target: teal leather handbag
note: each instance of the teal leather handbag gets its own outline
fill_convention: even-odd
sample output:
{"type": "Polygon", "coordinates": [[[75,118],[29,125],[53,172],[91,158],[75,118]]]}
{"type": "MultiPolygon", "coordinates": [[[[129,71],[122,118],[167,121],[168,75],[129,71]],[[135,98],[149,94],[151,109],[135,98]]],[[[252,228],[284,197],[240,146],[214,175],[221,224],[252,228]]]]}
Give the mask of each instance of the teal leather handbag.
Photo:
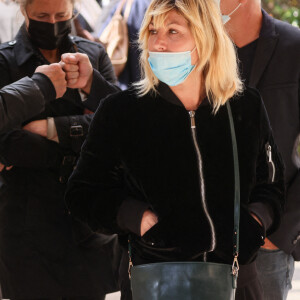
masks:
{"type": "Polygon", "coordinates": [[[129,241],[129,252],[130,264],[129,271],[131,279],[131,285],[133,300],[234,300],[236,291],[238,273],[239,231],[240,205],[240,193],[239,168],[237,146],[233,120],[230,104],[226,102],[229,119],[233,149],[235,187],[234,214],[233,265],[205,262],[172,262],[156,263],[133,266],[131,258],[131,246],[129,241]]]}

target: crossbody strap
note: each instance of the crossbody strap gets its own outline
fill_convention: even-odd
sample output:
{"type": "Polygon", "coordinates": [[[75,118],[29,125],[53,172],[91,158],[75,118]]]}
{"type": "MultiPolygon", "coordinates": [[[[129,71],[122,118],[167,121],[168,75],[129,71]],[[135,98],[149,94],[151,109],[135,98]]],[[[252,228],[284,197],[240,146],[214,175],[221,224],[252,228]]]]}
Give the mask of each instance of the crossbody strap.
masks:
{"type": "Polygon", "coordinates": [[[118,5],[116,10],[114,14],[114,16],[121,15],[122,11],[123,8],[126,3],[126,0],[121,0],[118,5]]]}
{"type": "Polygon", "coordinates": [[[233,283],[235,288],[236,288],[238,274],[239,266],[238,262],[239,248],[239,234],[240,212],[240,181],[239,166],[238,153],[236,137],[233,118],[231,108],[229,101],[227,101],[226,104],[229,119],[231,135],[233,152],[234,172],[234,186],[235,184],[234,191],[234,221],[233,244],[233,254],[234,258],[232,268],[232,272],[234,279],[233,283]]]}
{"type": "Polygon", "coordinates": [[[133,0],[127,0],[127,1],[124,13],[124,20],[127,22],[128,19],[130,14],[133,2],[133,0]]]}

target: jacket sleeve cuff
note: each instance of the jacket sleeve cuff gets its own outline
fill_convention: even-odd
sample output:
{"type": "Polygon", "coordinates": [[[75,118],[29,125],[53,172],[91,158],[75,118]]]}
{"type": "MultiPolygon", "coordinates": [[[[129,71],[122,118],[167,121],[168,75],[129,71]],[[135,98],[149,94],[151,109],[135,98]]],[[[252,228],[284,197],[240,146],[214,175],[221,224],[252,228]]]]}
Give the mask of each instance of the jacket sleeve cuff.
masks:
{"type": "Polygon", "coordinates": [[[51,81],[47,76],[42,73],[34,73],[32,77],[31,78],[34,82],[39,88],[43,95],[47,103],[48,102],[49,102],[55,99],[56,99],[56,91],[51,81]]]}
{"type": "Polygon", "coordinates": [[[94,112],[96,111],[99,105],[100,101],[109,95],[116,92],[120,91],[120,89],[115,85],[107,81],[100,73],[100,72],[94,69],[93,75],[93,79],[90,93],[87,98],[84,102],[84,106],[90,110],[94,112]]]}
{"type": "Polygon", "coordinates": [[[263,226],[265,232],[270,228],[273,222],[274,215],[272,210],[271,207],[264,203],[256,202],[254,203],[250,203],[248,206],[249,212],[250,212],[256,215],[257,217],[261,222],[263,226]]]}
{"type": "Polygon", "coordinates": [[[145,202],[139,201],[131,197],[128,197],[122,204],[119,209],[117,217],[117,223],[119,227],[123,230],[127,232],[131,232],[139,236],[141,235],[140,232],[140,228],[143,215],[146,210],[151,209],[151,206],[145,202]]]}

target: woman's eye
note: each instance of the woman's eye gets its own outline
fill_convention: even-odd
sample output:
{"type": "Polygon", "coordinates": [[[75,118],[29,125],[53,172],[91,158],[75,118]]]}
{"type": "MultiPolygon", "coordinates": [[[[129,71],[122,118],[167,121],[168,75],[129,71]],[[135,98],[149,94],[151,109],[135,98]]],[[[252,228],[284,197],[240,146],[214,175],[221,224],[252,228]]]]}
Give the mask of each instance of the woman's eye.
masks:
{"type": "Polygon", "coordinates": [[[169,32],[169,33],[173,34],[177,34],[178,32],[175,30],[174,29],[170,29],[169,32]]]}
{"type": "Polygon", "coordinates": [[[64,18],[65,17],[64,13],[63,15],[58,15],[57,18],[60,19],[64,18]]]}
{"type": "Polygon", "coordinates": [[[154,29],[150,29],[149,31],[150,35],[156,34],[158,32],[154,29]]]}

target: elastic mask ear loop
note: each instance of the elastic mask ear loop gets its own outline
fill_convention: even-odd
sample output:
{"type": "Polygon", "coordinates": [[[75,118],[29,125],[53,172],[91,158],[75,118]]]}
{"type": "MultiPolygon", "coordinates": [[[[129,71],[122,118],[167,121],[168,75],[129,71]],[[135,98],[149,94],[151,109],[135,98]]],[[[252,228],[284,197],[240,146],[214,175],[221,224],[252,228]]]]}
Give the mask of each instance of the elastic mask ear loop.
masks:
{"type": "Polygon", "coordinates": [[[241,2],[230,14],[226,15],[222,15],[222,20],[224,25],[232,18],[230,17],[237,9],[238,11],[238,9],[242,4],[241,2]]]}
{"type": "Polygon", "coordinates": [[[196,49],[196,45],[191,52],[191,56],[196,49]]]}
{"type": "Polygon", "coordinates": [[[241,3],[227,16],[229,17],[243,4],[241,3]]]}

